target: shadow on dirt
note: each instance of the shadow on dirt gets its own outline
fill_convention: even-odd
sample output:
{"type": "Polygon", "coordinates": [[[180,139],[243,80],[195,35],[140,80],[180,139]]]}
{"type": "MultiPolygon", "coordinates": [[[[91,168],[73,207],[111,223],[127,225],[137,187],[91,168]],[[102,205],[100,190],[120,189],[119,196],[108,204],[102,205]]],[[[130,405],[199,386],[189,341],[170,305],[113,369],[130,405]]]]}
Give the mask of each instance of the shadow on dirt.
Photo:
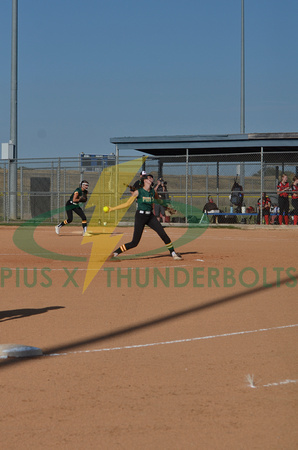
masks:
{"type": "Polygon", "coordinates": [[[35,309],[31,308],[18,309],[12,310],[0,311],[0,322],[11,320],[19,319],[35,315],[42,314],[43,314],[51,310],[54,310],[64,308],[64,306],[50,306],[52,307],[38,308],[35,309]]]}
{"type": "MultiPolygon", "coordinates": [[[[171,314],[165,315],[146,321],[137,324],[133,324],[112,331],[108,333],[96,335],[89,338],[75,341],[70,343],[66,343],[56,347],[48,348],[43,357],[33,357],[37,360],[51,354],[56,354],[60,352],[64,352],[96,343],[101,343],[115,337],[127,335],[165,323],[173,321],[189,315],[199,313],[205,310],[236,301],[242,300],[246,298],[250,298],[254,295],[267,290],[271,290],[275,288],[280,288],[285,284],[290,282],[289,278],[285,278],[269,285],[263,285],[253,288],[246,289],[231,295],[228,295],[218,299],[200,304],[193,307],[181,310],[171,314]]],[[[33,359],[33,358],[10,358],[0,362],[0,369],[11,366],[15,364],[20,364],[33,359]]],[[[291,283],[298,280],[298,276],[291,275],[291,283]]]]}

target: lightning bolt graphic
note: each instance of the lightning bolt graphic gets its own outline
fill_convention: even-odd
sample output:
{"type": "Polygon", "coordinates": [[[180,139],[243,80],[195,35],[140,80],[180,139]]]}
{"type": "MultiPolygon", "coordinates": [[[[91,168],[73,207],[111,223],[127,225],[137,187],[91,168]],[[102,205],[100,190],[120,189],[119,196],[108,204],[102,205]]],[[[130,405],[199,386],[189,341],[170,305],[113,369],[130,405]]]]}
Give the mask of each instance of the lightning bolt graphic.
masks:
{"type": "Polygon", "coordinates": [[[115,211],[107,214],[103,212],[104,205],[115,206],[121,203],[121,198],[127,187],[144,162],[146,156],[135,160],[105,168],[102,172],[91,195],[86,208],[94,208],[93,214],[88,227],[88,231],[82,240],[81,245],[92,243],[92,247],[87,270],[84,282],[83,293],[84,293],[106,260],[115,248],[123,235],[119,234],[111,236],[120,221],[127,211],[126,209],[115,211]],[[109,226],[103,226],[102,224],[109,220],[109,226]]]}

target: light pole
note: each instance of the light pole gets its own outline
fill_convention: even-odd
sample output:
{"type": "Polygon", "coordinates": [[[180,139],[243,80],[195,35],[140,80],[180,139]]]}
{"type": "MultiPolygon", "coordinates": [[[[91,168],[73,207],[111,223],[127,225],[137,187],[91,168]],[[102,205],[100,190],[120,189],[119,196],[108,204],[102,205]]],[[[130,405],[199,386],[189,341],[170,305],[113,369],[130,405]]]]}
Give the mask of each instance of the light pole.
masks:
{"type": "Polygon", "coordinates": [[[10,219],[17,219],[17,160],[18,156],[17,151],[17,84],[18,76],[17,72],[18,66],[18,0],[12,0],[12,29],[11,52],[11,99],[10,122],[10,144],[12,144],[13,152],[12,158],[9,165],[9,215],[10,219]]]}
{"type": "Polygon", "coordinates": [[[241,11],[241,106],[240,123],[240,130],[241,134],[245,133],[245,60],[244,55],[245,57],[244,50],[244,0],[242,0],[241,11]]]}

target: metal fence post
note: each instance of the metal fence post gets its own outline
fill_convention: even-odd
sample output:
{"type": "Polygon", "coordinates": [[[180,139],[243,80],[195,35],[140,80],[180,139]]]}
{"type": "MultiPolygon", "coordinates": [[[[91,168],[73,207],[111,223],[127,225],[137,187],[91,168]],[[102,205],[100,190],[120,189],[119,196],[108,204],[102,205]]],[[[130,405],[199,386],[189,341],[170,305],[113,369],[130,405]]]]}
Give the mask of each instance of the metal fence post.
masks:
{"type": "Polygon", "coordinates": [[[20,169],[20,218],[23,219],[23,166],[21,166],[20,169]]]}
{"type": "Polygon", "coordinates": [[[10,186],[11,180],[10,182],[11,174],[11,162],[12,161],[8,160],[8,171],[7,188],[8,195],[7,202],[8,206],[7,211],[7,222],[11,221],[10,220],[11,215],[10,214],[11,210],[10,206],[11,198],[10,186]]]}
{"type": "MultiPolygon", "coordinates": [[[[119,150],[117,145],[116,144],[115,153],[116,170],[115,177],[115,205],[117,205],[118,199],[119,180],[119,150]]],[[[116,226],[118,223],[118,210],[116,210],[115,221],[116,219],[116,226]]],[[[145,165],[144,162],[143,165],[145,165]]]]}
{"type": "MultiPolygon", "coordinates": [[[[53,195],[54,181],[53,183],[54,177],[54,164],[52,160],[51,166],[50,181],[51,185],[50,204],[51,211],[53,211],[53,195]]],[[[51,215],[51,221],[53,220],[52,213],[51,215]]]]}
{"type": "Polygon", "coordinates": [[[219,163],[217,160],[216,167],[216,184],[217,200],[217,205],[219,205],[219,163]]]}
{"type": "Polygon", "coordinates": [[[58,158],[57,175],[57,199],[58,217],[58,222],[60,222],[60,170],[61,162],[60,158],[58,158]]]}
{"type": "Polygon", "coordinates": [[[186,149],[186,165],[185,172],[186,170],[185,177],[185,197],[186,201],[185,210],[185,223],[188,223],[187,219],[188,213],[188,187],[189,169],[189,149],[186,149]]]}
{"type": "Polygon", "coordinates": [[[191,216],[193,213],[193,167],[191,163],[190,166],[190,183],[191,199],[191,216]]]}
{"type": "Polygon", "coordinates": [[[205,199],[206,203],[208,201],[209,187],[209,166],[210,165],[206,164],[206,179],[205,186],[206,192],[205,199]]]}
{"type": "MultiPolygon", "coordinates": [[[[66,169],[65,167],[63,171],[64,173],[64,179],[63,192],[64,190],[63,195],[63,203],[65,206],[66,200],[66,169]]],[[[63,216],[64,220],[66,216],[65,215],[65,210],[64,213],[64,218],[63,216]]]]}
{"type": "Polygon", "coordinates": [[[263,147],[261,147],[261,184],[261,188],[260,205],[260,225],[262,225],[263,221],[263,209],[262,211],[263,204],[263,200],[264,182],[264,173],[263,156],[263,147]]]}
{"type": "Polygon", "coordinates": [[[6,175],[6,164],[5,162],[4,167],[3,188],[4,197],[3,202],[3,220],[6,221],[7,219],[7,189],[6,182],[7,184],[6,175]]]}
{"type": "Polygon", "coordinates": [[[14,160],[9,160],[9,205],[10,213],[9,211],[10,219],[16,220],[17,218],[17,163],[17,159],[12,159],[14,160]]]}

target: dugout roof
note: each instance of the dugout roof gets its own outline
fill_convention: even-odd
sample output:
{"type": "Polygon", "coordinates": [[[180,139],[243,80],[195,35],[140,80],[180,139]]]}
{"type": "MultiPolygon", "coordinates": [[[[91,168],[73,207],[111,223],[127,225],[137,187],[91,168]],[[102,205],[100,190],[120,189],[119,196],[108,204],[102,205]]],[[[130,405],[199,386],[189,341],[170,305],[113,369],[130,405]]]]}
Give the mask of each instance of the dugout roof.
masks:
{"type": "Polygon", "coordinates": [[[184,159],[188,148],[188,154],[199,161],[232,161],[247,160],[246,155],[250,154],[249,160],[259,160],[262,147],[263,151],[264,162],[271,162],[273,157],[275,162],[298,162],[298,133],[259,133],[220,135],[188,135],[144,137],[119,137],[111,138],[110,142],[116,145],[119,150],[134,150],[157,157],[182,156],[184,159]]]}

